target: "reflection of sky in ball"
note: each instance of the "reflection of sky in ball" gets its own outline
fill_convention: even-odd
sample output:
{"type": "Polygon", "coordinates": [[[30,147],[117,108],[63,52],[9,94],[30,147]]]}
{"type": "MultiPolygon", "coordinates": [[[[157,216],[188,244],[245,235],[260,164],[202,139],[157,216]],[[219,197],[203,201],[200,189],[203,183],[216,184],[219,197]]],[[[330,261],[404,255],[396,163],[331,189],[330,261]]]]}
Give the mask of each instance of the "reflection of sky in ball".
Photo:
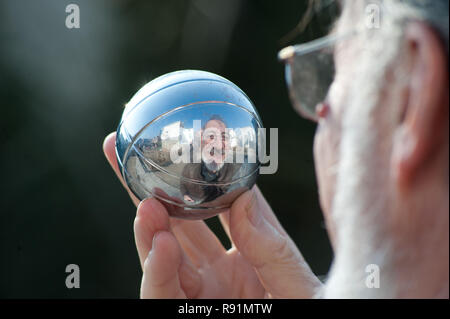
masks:
{"type": "MultiPolygon", "coordinates": [[[[189,144],[193,142],[194,138],[194,128],[186,128],[181,126],[181,121],[177,121],[162,128],[161,139],[164,140],[170,139],[171,140],[179,140],[180,144],[189,144]]],[[[231,128],[227,128],[229,136],[229,142],[231,147],[235,147],[239,145],[239,141],[245,141],[248,143],[254,143],[256,139],[256,133],[254,128],[249,126],[241,127],[235,129],[231,128]]]]}
{"type": "Polygon", "coordinates": [[[185,128],[192,128],[193,122],[195,120],[201,120],[203,126],[214,115],[218,115],[222,118],[225,123],[227,127],[231,127],[229,123],[233,123],[232,128],[244,127],[249,126],[252,120],[251,114],[240,109],[241,108],[236,109],[236,112],[224,112],[226,107],[229,111],[232,107],[235,110],[236,106],[226,104],[208,103],[194,106],[192,110],[183,114],[183,122],[185,128]]]}

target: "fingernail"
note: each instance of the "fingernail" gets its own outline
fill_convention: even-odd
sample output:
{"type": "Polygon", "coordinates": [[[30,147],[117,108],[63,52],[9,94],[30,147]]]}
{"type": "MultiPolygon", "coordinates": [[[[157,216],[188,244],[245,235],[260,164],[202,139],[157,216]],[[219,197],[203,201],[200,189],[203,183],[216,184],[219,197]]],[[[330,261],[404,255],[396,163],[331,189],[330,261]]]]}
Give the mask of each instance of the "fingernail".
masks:
{"type": "Polygon", "coordinates": [[[256,194],[252,189],[251,193],[251,197],[248,202],[245,208],[247,212],[247,217],[252,225],[255,227],[258,227],[262,220],[262,217],[259,212],[257,208],[257,203],[256,194]]]}
{"type": "Polygon", "coordinates": [[[137,218],[139,211],[140,213],[141,207],[143,204],[145,200],[145,199],[141,201],[140,201],[137,207],[136,212],[136,216],[137,218]]]}
{"type": "Polygon", "coordinates": [[[140,208],[143,203],[144,200],[140,201],[137,207],[137,211],[139,211],[140,208]]]}

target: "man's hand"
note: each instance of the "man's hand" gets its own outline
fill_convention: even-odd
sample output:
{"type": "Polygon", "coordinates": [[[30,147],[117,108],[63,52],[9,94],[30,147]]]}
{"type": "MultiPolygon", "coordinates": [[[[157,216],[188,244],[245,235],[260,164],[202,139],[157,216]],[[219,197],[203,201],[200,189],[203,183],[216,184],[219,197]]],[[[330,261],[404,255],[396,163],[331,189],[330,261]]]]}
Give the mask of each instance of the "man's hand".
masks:
{"type": "Polygon", "coordinates": [[[115,153],[115,139],[117,134],[113,133],[106,137],[103,147],[106,157],[138,209],[134,224],[135,239],[143,274],[141,289],[141,298],[261,298],[265,297],[284,298],[311,298],[322,284],[311,271],[293,242],[282,227],[257,187],[242,194],[233,204],[230,210],[219,215],[220,220],[232,243],[232,248],[227,251],[206,224],[202,221],[181,220],[169,217],[165,208],[156,198],[149,198],[141,202],[132,194],[123,180],[118,168],[115,153]]]}

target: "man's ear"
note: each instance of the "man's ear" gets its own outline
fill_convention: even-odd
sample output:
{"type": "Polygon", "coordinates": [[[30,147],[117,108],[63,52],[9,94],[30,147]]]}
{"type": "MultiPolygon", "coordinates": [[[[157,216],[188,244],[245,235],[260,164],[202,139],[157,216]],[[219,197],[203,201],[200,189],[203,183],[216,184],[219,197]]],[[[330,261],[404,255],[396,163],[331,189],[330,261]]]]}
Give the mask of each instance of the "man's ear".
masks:
{"type": "Polygon", "coordinates": [[[448,84],[448,54],[436,32],[427,25],[421,22],[411,22],[407,27],[405,39],[407,46],[406,53],[410,62],[410,70],[408,82],[406,103],[404,111],[404,116],[399,124],[393,144],[393,168],[397,184],[401,189],[406,190],[412,185],[413,181],[432,159],[448,137],[448,109],[449,105],[448,84]]]}

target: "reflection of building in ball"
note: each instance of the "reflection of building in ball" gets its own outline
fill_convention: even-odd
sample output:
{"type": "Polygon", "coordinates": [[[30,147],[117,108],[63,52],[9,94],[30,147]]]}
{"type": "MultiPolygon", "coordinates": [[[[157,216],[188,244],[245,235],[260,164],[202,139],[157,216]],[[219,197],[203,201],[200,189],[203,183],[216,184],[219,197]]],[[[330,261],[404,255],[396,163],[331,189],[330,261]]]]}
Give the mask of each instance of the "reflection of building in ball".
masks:
{"type": "Polygon", "coordinates": [[[228,208],[237,196],[255,184],[259,171],[260,163],[258,159],[258,131],[262,126],[260,119],[250,99],[234,84],[218,75],[201,71],[186,70],[167,74],[152,81],[139,90],[126,106],[117,132],[116,150],[118,161],[123,177],[134,194],[141,199],[151,196],[158,197],[167,208],[170,214],[175,217],[197,219],[210,217],[228,208]]]}

